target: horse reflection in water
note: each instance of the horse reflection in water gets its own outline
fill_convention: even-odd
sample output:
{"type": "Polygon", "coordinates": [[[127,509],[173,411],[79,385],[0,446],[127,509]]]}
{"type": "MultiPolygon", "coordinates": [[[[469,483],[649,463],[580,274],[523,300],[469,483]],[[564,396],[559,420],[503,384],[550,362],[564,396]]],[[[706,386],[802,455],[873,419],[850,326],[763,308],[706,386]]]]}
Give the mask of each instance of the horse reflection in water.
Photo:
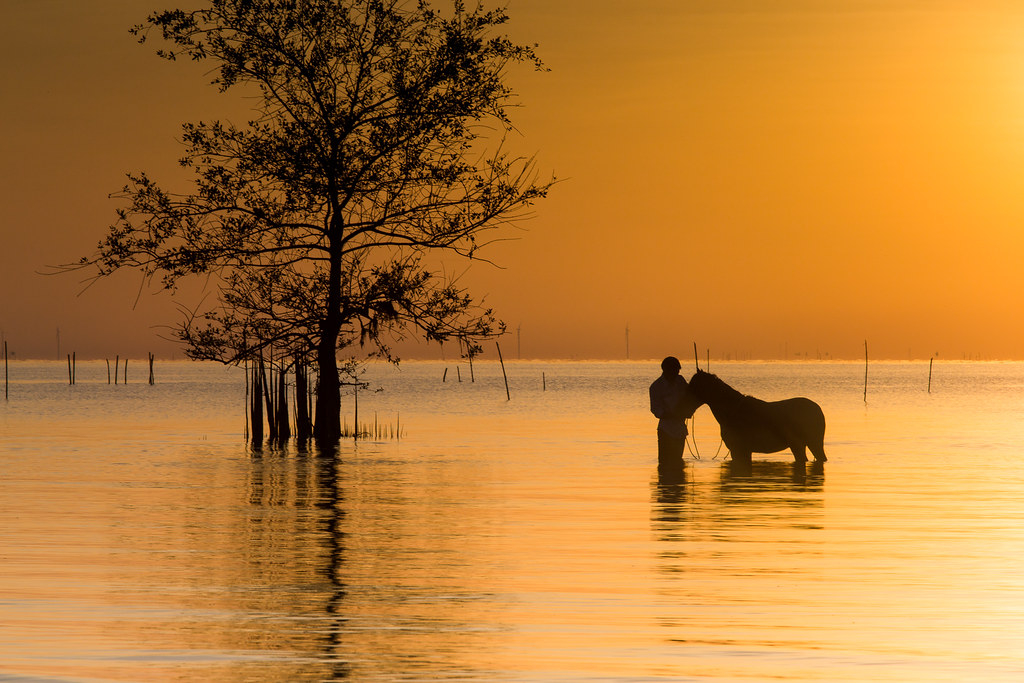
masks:
{"type": "Polygon", "coordinates": [[[771,402],[767,402],[741,393],[716,376],[698,369],[689,383],[689,388],[701,403],[708,405],[720,426],[722,439],[736,463],[751,463],[752,453],[773,453],[789,448],[793,454],[796,462],[805,462],[808,448],[817,462],[827,461],[823,446],[825,426],[825,418],[819,405],[810,399],[801,397],[771,402]]]}

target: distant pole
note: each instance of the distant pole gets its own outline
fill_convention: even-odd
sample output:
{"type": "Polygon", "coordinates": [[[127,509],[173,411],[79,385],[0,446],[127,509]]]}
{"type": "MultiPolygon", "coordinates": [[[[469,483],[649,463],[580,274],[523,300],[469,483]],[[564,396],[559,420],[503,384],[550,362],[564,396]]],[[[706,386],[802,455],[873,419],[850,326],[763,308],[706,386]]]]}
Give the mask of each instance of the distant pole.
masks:
{"type": "Polygon", "coordinates": [[[542,390],[546,392],[546,375],[543,371],[542,374],[542,390]]]}
{"type": "Polygon", "coordinates": [[[116,385],[119,383],[118,374],[120,368],[119,355],[115,355],[114,378],[114,384],[116,385]]]}
{"type": "Polygon", "coordinates": [[[77,368],[76,357],[76,352],[72,352],[72,357],[71,355],[72,363],[72,384],[76,383],[77,368]]]}
{"type": "Polygon", "coordinates": [[[155,357],[153,353],[149,351],[149,385],[155,385],[154,368],[154,363],[155,357]]]}
{"type": "Polygon", "coordinates": [[[124,366],[124,369],[123,384],[127,385],[127,374],[128,360],[126,356],[126,358],[124,366]]]}
{"type": "Polygon", "coordinates": [[[864,391],[864,395],[863,399],[865,404],[867,403],[868,373],[868,344],[866,339],[864,343],[865,353],[865,368],[864,391]]]}
{"type": "Polygon", "coordinates": [[[442,383],[445,383],[448,369],[449,368],[445,367],[442,378],[442,383]]]}
{"type": "Polygon", "coordinates": [[[108,386],[111,382],[111,378],[110,369],[109,359],[105,359],[106,363],[108,379],[108,386]]]}
{"type": "Polygon", "coordinates": [[[67,363],[68,369],[69,385],[73,385],[72,363],[71,354],[67,354],[67,363]]]}
{"type": "Polygon", "coordinates": [[[8,348],[7,343],[8,342],[4,341],[4,353],[5,375],[5,400],[9,400],[9,385],[8,362],[8,348]]]}
{"type": "Polygon", "coordinates": [[[930,360],[929,363],[928,386],[928,393],[931,394],[932,372],[934,359],[934,355],[930,360]]]}
{"type": "Polygon", "coordinates": [[[698,350],[696,342],[693,342],[695,361],[695,366],[697,371],[701,370],[700,369],[699,367],[698,350]]]}
{"type": "Polygon", "coordinates": [[[510,400],[510,394],[507,376],[503,362],[502,356],[500,348],[500,344],[496,343],[497,351],[499,356],[499,360],[502,368],[506,391],[507,396],[507,400],[510,400]]]}

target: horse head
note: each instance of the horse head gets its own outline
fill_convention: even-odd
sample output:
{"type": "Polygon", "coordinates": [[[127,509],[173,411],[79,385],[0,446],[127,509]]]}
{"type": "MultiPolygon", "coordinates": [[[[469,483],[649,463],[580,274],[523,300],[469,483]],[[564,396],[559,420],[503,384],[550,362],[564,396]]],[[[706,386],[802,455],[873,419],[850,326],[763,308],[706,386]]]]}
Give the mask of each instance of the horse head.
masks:
{"type": "Polygon", "coordinates": [[[696,372],[689,381],[689,388],[696,398],[700,401],[702,405],[707,403],[710,396],[714,391],[714,387],[716,380],[720,382],[716,376],[698,368],[696,372]]]}
{"type": "Polygon", "coordinates": [[[698,369],[689,382],[690,390],[702,404],[712,404],[739,394],[716,375],[698,369]]]}

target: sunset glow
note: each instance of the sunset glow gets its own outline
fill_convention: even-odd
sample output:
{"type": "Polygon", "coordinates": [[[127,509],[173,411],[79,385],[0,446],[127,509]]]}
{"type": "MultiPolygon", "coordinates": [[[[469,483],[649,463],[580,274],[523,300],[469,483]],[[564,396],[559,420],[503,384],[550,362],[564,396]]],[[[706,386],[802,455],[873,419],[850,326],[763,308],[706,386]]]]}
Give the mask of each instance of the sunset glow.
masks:
{"type": "MultiPolygon", "coordinates": [[[[777,2],[622,3],[510,0],[508,32],[518,41],[536,42],[550,72],[515,71],[512,78],[523,106],[512,113],[519,132],[510,143],[562,180],[513,242],[498,243],[484,255],[504,268],[475,265],[464,281],[505,319],[521,357],[625,358],[640,358],[684,353],[694,342],[717,358],[857,358],[866,339],[879,358],[1024,358],[1024,274],[1024,7],[1011,2],[777,2]]],[[[75,276],[37,276],[47,265],[76,260],[100,241],[117,205],[108,198],[131,169],[174,180],[181,122],[245,116],[245,101],[215,93],[196,64],[161,62],[126,29],[162,7],[130,0],[87,2],[10,2],[0,32],[6,100],[0,193],[3,203],[0,329],[19,357],[55,358],[58,328],[64,349],[90,356],[176,352],[153,326],[176,320],[176,306],[165,296],[139,295],[137,278],[117,277],[82,294],[75,276]]],[[[437,355],[438,349],[410,346],[405,357],[437,355]]]]}

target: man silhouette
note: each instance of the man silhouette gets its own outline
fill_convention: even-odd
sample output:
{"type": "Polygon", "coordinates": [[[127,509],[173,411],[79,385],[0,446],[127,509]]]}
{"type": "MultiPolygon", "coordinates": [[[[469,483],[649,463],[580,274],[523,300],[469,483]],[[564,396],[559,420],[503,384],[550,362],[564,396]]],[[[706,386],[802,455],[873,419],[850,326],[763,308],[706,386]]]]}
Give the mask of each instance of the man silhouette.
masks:
{"type": "Polygon", "coordinates": [[[699,404],[689,389],[687,382],[679,373],[681,365],[677,358],[668,356],[661,363],[662,375],[652,383],[649,390],[651,411],[659,420],[657,433],[658,439],[659,463],[668,464],[681,462],[687,433],[685,421],[693,415],[699,404]]]}

